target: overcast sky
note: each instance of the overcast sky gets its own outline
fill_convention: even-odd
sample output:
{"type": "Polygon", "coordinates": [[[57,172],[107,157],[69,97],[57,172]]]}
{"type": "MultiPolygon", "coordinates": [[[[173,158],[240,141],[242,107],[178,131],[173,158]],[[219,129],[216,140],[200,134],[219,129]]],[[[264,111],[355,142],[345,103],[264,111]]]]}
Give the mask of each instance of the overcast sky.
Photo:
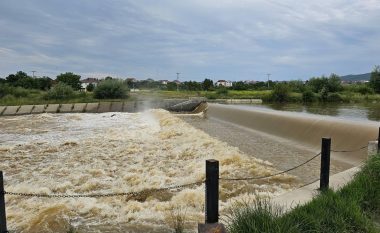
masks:
{"type": "Polygon", "coordinates": [[[266,80],[266,74],[271,73],[272,80],[307,79],[313,76],[328,75],[333,72],[340,75],[365,73],[371,71],[375,65],[380,65],[380,0],[321,0],[317,1],[263,0],[136,0],[0,0],[0,77],[22,70],[30,74],[33,69],[38,76],[47,75],[53,78],[59,73],[71,71],[86,77],[101,77],[105,76],[165,79],[174,80],[178,71],[182,80],[201,80],[205,78],[235,80],[266,80]]]}

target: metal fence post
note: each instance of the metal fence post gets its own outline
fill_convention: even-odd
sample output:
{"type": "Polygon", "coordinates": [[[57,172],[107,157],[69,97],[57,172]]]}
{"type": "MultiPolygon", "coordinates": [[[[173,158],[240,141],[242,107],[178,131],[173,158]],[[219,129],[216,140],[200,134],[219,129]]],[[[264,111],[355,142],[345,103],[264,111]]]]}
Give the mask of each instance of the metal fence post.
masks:
{"type": "Polygon", "coordinates": [[[0,171],[0,233],[5,233],[9,232],[7,230],[6,216],[5,205],[5,194],[3,177],[3,173],[4,172],[0,171]]]}
{"type": "Polygon", "coordinates": [[[379,153],[380,151],[380,126],[379,129],[377,143],[377,153],[379,153]]]}
{"type": "Polygon", "coordinates": [[[218,217],[219,213],[218,209],[219,187],[219,161],[211,159],[212,160],[206,160],[206,167],[205,196],[205,222],[208,223],[217,223],[218,221],[218,217]]]}
{"type": "Polygon", "coordinates": [[[330,158],[331,142],[331,138],[322,138],[321,155],[321,160],[320,179],[320,190],[325,190],[329,188],[329,183],[330,163],[330,158]]]}

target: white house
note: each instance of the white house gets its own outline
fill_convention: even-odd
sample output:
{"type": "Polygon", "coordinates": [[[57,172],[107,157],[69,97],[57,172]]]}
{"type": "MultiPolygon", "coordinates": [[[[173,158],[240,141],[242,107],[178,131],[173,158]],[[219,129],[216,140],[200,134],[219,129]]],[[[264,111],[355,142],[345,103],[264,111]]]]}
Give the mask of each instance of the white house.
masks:
{"type": "Polygon", "coordinates": [[[81,84],[81,89],[87,90],[86,89],[89,84],[93,84],[95,88],[99,82],[99,80],[95,78],[85,78],[87,79],[80,80],[81,84]]]}
{"type": "Polygon", "coordinates": [[[218,80],[215,84],[215,86],[221,86],[228,87],[232,87],[232,82],[230,81],[222,80],[218,80]]]}

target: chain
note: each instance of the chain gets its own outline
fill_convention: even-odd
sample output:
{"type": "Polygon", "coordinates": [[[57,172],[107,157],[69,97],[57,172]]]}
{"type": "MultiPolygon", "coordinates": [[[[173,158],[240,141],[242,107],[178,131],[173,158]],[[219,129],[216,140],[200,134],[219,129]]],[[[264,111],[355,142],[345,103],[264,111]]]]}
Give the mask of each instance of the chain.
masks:
{"type": "Polygon", "coordinates": [[[48,194],[34,193],[30,193],[10,192],[4,191],[3,194],[8,195],[18,196],[25,197],[29,197],[50,198],[95,198],[108,197],[127,196],[131,197],[134,196],[138,196],[144,194],[148,194],[156,192],[161,192],[167,190],[180,189],[197,185],[204,183],[204,181],[199,181],[197,182],[180,185],[174,185],[166,187],[154,189],[148,189],[136,192],[123,192],[119,193],[97,194],[48,194]]]}
{"type": "Polygon", "coordinates": [[[248,180],[252,180],[263,179],[272,177],[283,174],[296,169],[308,163],[318,157],[321,153],[320,151],[319,153],[314,156],[306,161],[292,168],[288,169],[284,171],[269,175],[265,176],[258,177],[240,178],[219,178],[220,180],[233,181],[248,180]]]}
{"type": "Polygon", "coordinates": [[[339,152],[343,153],[354,152],[362,150],[369,147],[367,146],[369,145],[364,145],[366,146],[363,146],[357,149],[353,150],[331,150],[331,152],[338,152],[339,154],[339,152]]]}

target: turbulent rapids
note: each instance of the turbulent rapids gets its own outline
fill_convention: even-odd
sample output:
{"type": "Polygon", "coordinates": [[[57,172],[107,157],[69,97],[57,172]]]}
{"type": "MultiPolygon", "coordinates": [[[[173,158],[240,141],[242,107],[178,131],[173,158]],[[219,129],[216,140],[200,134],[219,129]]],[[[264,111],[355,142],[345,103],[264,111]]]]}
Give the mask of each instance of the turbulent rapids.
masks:
{"type": "MultiPolygon", "coordinates": [[[[5,190],[9,192],[52,194],[68,194],[115,193],[136,191],[201,181],[205,178],[205,160],[212,158],[220,160],[220,176],[227,177],[263,176],[277,171],[270,163],[243,153],[237,148],[220,141],[193,127],[164,110],[152,110],[144,113],[61,114],[47,114],[12,117],[4,117],[0,119],[0,168],[5,174],[5,190]]],[[[179,190],[151,193],[134,197],[71,198],[65,199],[11,196],[6,194],[6,204],[9,229],[13,232],[67,232],[71,225],[82,232],[168,232],[173,209],[180,208],[185,210],[187,227],[194,230],[196,223],[204,221],[204,184],[179,190]]],[[[263,181],[237,182],[221,182],[220,186],[221,204],[221,214],[237,199],[254,199],[256,195],[277,195],[297,185],[298,181],[294,176],[280,175],[263,181]]]]}

